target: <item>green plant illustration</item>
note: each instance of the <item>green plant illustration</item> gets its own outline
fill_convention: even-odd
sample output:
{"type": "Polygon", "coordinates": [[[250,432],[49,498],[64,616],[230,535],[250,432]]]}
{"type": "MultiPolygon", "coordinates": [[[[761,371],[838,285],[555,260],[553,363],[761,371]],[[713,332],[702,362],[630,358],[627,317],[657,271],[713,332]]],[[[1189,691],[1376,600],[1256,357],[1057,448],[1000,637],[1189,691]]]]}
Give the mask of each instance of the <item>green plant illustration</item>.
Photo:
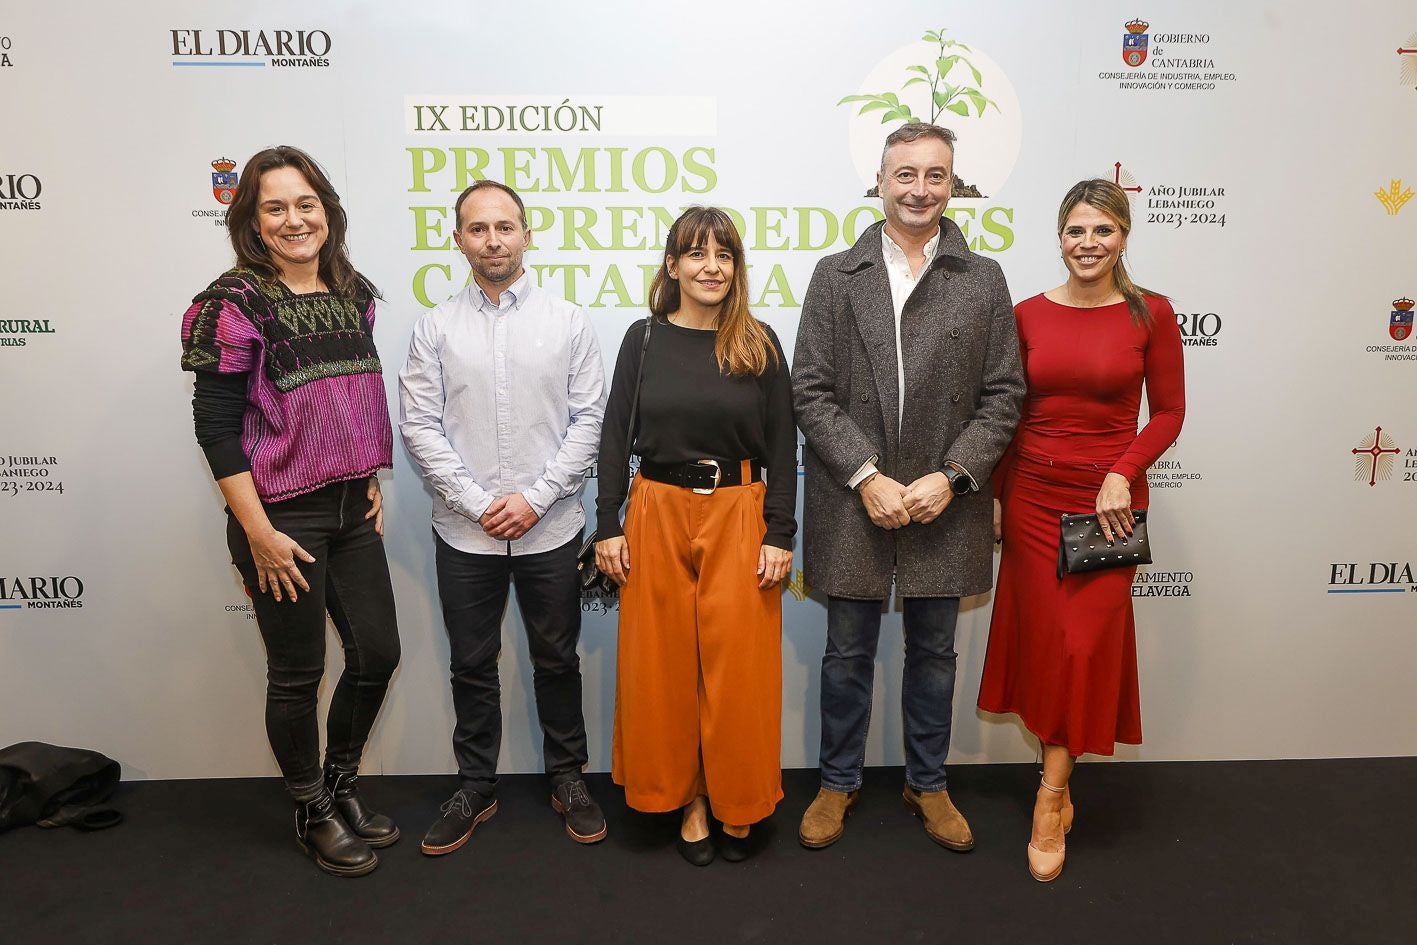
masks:
{"type": "MultiPolygon", "coordinates": [[[[918,84],[929,86],[931,107],[929,123],[935,123],[942,113],[947,111],[963,117],[980,117],[990,105],[999,112],[999,104],[982,93],[982,75],[965,54],[973,52],[968,45],[944,36],[946,29],[925,31],[922,39],[938,45],[938,52],[933,67],[918,64],[907,67],[908,76],[900,91],[918,84]],[[951,75],[957,73],[960,81],[957,85],[950,82],[951,75]],[[966,84],[965,70],[973,80],[974,85],[966,84]]],[[[837,104],[860,103],[858,115],[880,111],[882,124],[897,120],[920,122],[925,120],[915,115],[909,105],[902,102],[897,92],[886,92],[878,94],[845,95],[837,104]]]]}

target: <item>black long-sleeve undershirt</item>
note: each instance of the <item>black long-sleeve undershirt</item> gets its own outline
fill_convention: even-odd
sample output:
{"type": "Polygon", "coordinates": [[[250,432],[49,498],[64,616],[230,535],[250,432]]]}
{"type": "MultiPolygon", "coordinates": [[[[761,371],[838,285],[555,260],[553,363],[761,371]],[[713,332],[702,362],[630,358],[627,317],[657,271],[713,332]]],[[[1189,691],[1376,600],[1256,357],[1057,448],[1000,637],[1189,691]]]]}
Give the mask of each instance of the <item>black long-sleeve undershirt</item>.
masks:
{"type": "Polygon", "coordinates": [[[203,370],[195,372],[195,384],[192,405],[196,438],[204,453],[214,478],[218,480],[250,470],[251,465],[242,445],[242,431],[247,402],[247,373],[221,373],[203,370]]]}

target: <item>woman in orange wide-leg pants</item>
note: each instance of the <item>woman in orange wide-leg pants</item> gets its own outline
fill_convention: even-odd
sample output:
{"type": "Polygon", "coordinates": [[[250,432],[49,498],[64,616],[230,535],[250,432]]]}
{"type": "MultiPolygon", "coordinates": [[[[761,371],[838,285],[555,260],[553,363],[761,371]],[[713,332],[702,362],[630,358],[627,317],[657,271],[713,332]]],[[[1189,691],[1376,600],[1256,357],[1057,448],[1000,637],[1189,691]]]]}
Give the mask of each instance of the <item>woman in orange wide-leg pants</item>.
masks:
{"type": "Polygon", "coordinates": [[[643,812],[680,810],[699,794],[708,795],[714,817],[729,824],[752,824],[768,816],[782,797],[780,759],[781,669],[781,589],[776,586],[759,590],[756,569],[764,531],[762,483],[718,489],[711,496],[639,477],[632,489],[624,527],[635,565],[621,596],[613,766],[614,781],[625,786],[628,805],[643,812]]]}
{"type": "Polygon", "coordinates": [[[665,256],[649,290],[650,318],[629,327],[618,355],[601,435],[595,563],[621,590],[612,773],[631,808],[646,812],[682,811],[678,850],[692,864],[704,867],[718,855],[733,862],[752,856],[751,826],[769,816],[781,798],[781,582],[790,574],[796,528],[797,445],[787,361],[773,329],[751,316],[742,241],[729,215],[716,208],[695,207],[685,211],[666,236],[665,256]],[[637,476],[629,489],[629,455],[641,457],[637,476]],[[710,815],[722,822],[721,838],[713,842],[710,815]]]}

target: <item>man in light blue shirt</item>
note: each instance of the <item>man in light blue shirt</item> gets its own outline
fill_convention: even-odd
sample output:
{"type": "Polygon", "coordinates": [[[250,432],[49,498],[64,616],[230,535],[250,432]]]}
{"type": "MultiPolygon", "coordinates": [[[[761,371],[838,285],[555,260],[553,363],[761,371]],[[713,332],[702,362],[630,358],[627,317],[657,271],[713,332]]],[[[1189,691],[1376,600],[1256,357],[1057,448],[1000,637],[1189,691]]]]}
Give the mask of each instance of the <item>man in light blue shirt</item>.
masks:
{"type": "Polygon", "coordinates": [[[423,315],[416,323],[400,382],[400,430],[409,454],[435,492],[433,514],[439,594],[451,646],[451,676],[456,721],[453,742],[461,784],[421,843],[424,854],[443,855],[462,847],[476,826],[496,813],[496,769],[502,733],[497,661],[509,585],[514,580],[534,668],[534,686],[553,807],[563,816],[567,833],[577,842],[594,843],[607,835],[604,817],[586,789],[581,772],[588,759],[578,653],[581,615],[576,561],[585,517],[580,500],[585,474],[597,455],[605,402],[604,369],[596,337],[584,310],[535,286],[521,263],[530,240],[523,201],[510,187],[485,179],[466,189],[455,203],[455,241],[472,268],[472,282],[453,298],[423,315]]]}

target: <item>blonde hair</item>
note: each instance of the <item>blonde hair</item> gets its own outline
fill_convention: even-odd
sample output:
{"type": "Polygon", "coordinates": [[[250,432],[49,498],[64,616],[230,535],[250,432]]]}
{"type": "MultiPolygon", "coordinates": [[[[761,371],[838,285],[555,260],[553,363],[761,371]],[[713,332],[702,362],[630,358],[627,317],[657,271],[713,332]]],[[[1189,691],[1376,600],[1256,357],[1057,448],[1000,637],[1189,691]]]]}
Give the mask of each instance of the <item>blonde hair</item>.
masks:
{"type": "MultiPolygon", "coordinates": [[[[1057,234],[1061,237],[1068,217],[1079,204],[1086,204],[1110,217],[1119,226],[1125,240],[1131,229],[1131,210],[1129,198],[1117,183],[1103,179],[1091,179],[1078,182],[1070,189],[1060,205],[1057,221],[1057,234]]],[[[1119,257],[1112,271],[1114,286],[1127,302],[1133,322],[1140,325],[1151,326],[1152,316],[1146,301],[1147,296],[1167,298],[1162,294],[1137,285],[1130,277],[1123,260],[1119,257]]]]}
{"type": "Polygon", "coordinates": [[[668,260],[678,258],[692,249],[705,246],[710,236],[733,256],[733,273],[730,288],[720,307],[716,331],[715,356],[722,374],[763,375],[770,363],[777,365],[778,356],[766,327],[751,314],[748,305],[747,269],[743,244],[736,228],[726,213],[718,208],[695,206],[686,210],[673,224],[666,238],[665,257],[654,277],[649,292],[649,308],[656,317],[665,318],[679,309],[682,300],[678,281],[668,274],[668,260]]]}

